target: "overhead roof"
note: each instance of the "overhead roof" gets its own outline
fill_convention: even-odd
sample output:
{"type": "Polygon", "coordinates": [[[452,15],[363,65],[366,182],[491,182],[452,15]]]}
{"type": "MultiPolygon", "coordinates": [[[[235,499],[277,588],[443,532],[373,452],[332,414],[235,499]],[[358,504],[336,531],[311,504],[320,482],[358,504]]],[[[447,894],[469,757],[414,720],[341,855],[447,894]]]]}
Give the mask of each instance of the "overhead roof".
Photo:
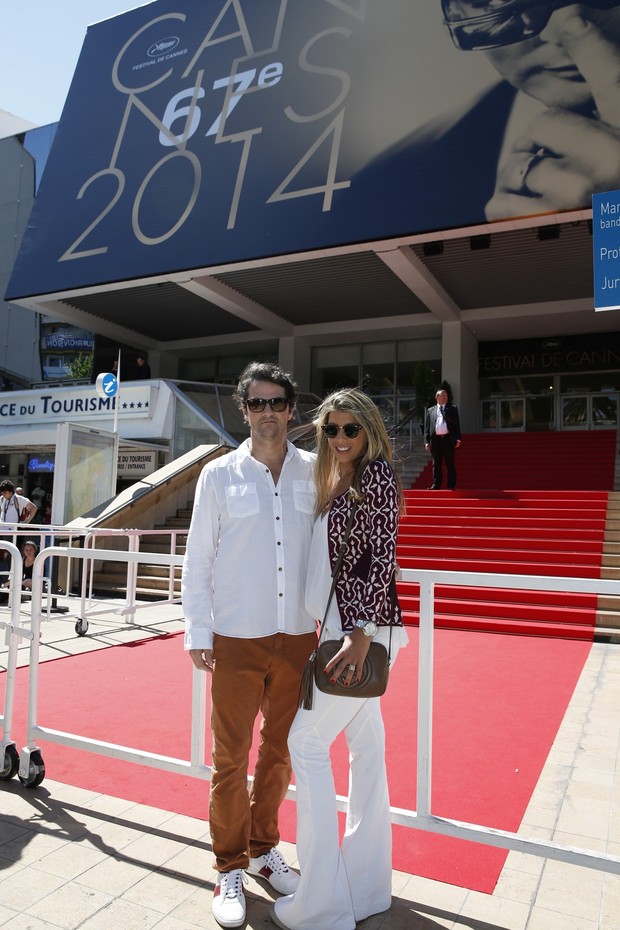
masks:
{"type": "Polygon", "coordinates": [[[365,244],[168,275],[31,299],[31,307],[125,343],[184,356],[232,345],[240,348],[287,335],[305,335],[316,345],[364,339],[416,338],[438,335],[443,321],[461,321],[481,341],[592,332],[620,331],[620,313],[594,313],[593,294],[591,211],[581,211],[554,217],[474,227],[467,230],[365,244]]]}

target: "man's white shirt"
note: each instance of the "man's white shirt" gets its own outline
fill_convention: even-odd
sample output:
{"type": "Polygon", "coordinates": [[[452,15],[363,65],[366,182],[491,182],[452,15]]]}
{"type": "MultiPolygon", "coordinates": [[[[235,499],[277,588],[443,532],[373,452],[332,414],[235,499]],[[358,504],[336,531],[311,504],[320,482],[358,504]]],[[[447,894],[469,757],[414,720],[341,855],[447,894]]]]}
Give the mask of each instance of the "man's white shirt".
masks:
{"type": "Polygon", "coordinates": [[[9,499],[2,497],[0,504],[0,522],[7,523],[16,524],[20,522],[20,515],[25,508],[32,503],[29,499],[17,494],[13,494],[9,499]]]}
{"type": "Polygon", "coordinates": [[[316,630],[316,620],[306,611],[304,602],[305,582],[314,518],[315,491],[312,472],[315,456],[289,444],[277,486],[267,466],[251,457],[248,439],[234,451],[206,465],[199,477],[182,573],[182,597],[185,620],[185,649],[212,649],[213,633],[242,638],[265,637],[279,632],[302,634],[316,630]]]}
{"type": "Polygon", "coordinates": [[[435,433],[438,435],[444,435],[448,434],[449,430],[445,420],[444,414],[440,405],[437,405],[437,413],[436,418],[435,433]]]}

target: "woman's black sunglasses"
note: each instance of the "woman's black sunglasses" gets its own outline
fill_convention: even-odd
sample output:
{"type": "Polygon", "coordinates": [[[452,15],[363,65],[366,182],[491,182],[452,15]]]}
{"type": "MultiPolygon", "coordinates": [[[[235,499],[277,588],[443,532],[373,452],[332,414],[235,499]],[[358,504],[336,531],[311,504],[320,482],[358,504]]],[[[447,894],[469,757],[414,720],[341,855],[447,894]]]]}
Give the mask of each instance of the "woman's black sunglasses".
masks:
{"type": "Polygon", "coordinates": [[[362,426],[356,423],[348,423],[341,427],[331,423],[323,424],[321,428],[327,438],[336,438],[341,428],[346,437],[350,439],[358,438],[359,433],[363,428],[362,426]]]}
{"type": "Polygon", "coordinates": [[[280,396],[275,398],[266,399],[262,398],[248,398],[246,405],[251,412],[262,412],[268,403],[274,412],[283,412],[288,408],[289,404],[288,398],[280,396]]]}

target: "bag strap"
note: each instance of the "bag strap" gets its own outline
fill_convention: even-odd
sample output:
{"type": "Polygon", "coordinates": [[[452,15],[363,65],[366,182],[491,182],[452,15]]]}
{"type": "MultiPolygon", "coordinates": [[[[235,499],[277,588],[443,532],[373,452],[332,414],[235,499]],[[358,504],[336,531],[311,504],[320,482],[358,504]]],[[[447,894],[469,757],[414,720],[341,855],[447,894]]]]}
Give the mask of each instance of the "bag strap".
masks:
{"type": "MultiPolygon", "coordinates": [[[[334,594],[339,573],[345,556],[352,527],[354,517],[359,502],[354,500],[351,509],[332,575],[332,582],[323,618],[321,623],[317,645],[317,649],[321,641],[326,624],[328,612],[334,594]]],[[[390,629],[388,647],[388,665],[391,665],[391,655],[392,629],[396,614],[397,600],[396,577],[396,569],[393,569],[388,589],[388,597],[392,607],[389,627],[390,629]]]]}
{"type": "Polygon", "coordinates": [[[339,573],[345,556],[352,527],[354,516],[358,506],[358,501],[354,500],[350,511],[345,530],[336,561],[332,574],[332,582],[323,618],[321,623],[317,646],[321,640],[325,627],[330,605],[334,594],[339,573]]]}
{"type": "Polygon", "coordinates": [[[346,551],[354,517],[359,502],[354,500],[351,509],[332,575],[332,582],[323,618],[321,622],[318,640],[307,662],[301,679],[298,700],[298,707],[308,710],[313,708],[313,693],[314,687],[313,666],[318,653],[318,649],[325,627],[329,609],[335,590],[337,579],[346,551]]]}

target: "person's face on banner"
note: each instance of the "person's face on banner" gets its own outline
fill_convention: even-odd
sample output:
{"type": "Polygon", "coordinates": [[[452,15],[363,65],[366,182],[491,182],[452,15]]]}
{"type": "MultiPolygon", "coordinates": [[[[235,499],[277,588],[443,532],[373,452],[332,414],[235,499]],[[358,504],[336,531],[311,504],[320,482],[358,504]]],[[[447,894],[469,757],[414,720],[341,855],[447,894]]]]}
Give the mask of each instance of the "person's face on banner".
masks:
{"type": "Polygon", "coordinates": [[[610,57],[617,58],[617,66],[620,73],[620,0],[593,0],[585,5],[548,0],[442,0],[444,13],[455,44],[465,50],[482,50],[502,77],[519,89],[549,106],[587,113],[595,108],[590,82],[602,59],[604,68],[610,57]],[[599,32],[589,29],[593,24],[605,38],[599,40],[599,32]]]}
{"type": "MultiPolygon", "coordinates": [[[[592,90],[589,82],[593,76],[589,70],[597,68],[597,40],[589,27],[593,24],[599,27],[605,38],[600,50],[601,58],[607,59],[610,52],[620,55],[620,7],[607,10],[597,10],[582,4],[574,4],[554,11],[540,34],[517,44],[487,50],[486,55],[501,75],[519,89],[547,105],[582,112],[591,111],[594,107],[592,90]]],[[[617,67],[620,73],[620,58],[617,67]]]]}

